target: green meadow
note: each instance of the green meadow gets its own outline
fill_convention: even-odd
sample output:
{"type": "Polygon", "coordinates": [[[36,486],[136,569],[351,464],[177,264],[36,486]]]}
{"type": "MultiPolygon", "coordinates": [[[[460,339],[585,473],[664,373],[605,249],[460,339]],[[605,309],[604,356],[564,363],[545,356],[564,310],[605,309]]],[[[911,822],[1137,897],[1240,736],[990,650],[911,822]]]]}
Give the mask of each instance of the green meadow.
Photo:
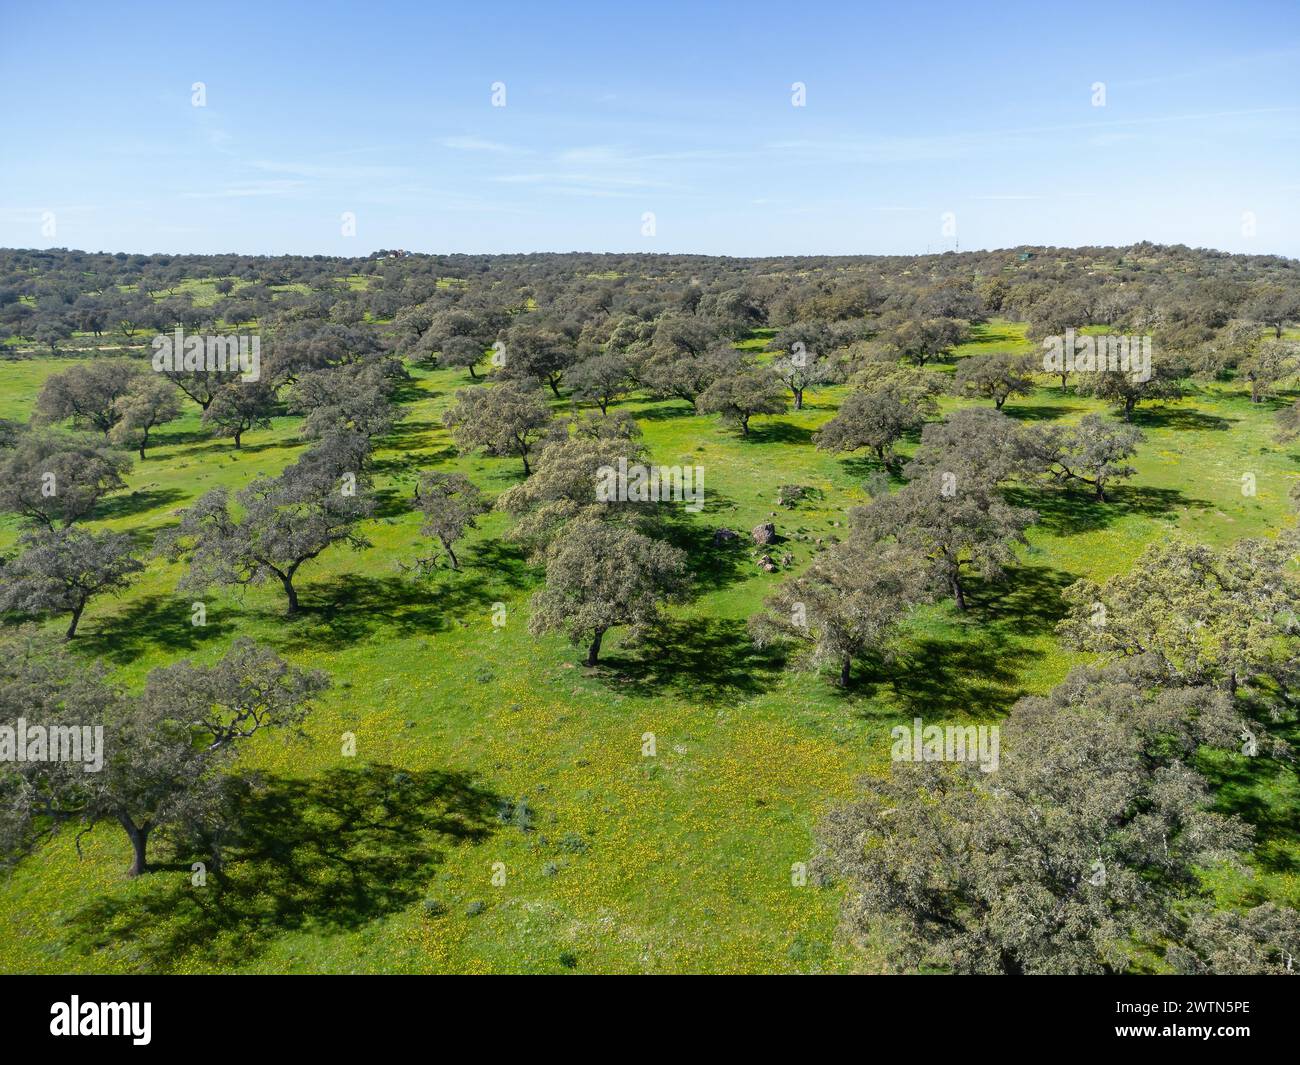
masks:
{"type": "MultiPolygon", "coordinates": [[[[404,417],[374,453],[380,506],[365,530],[370,549],[331,548],[299,576],[303,615],[286,620],[278,587],[208,593],[205,626],[191,624],[194,596],[177,593],[180,567],[154,559],[123,596],[92,601],[73,646],[110,664],[122,686],[138,687],[151,669],[185,658],[212,662],[241,634],[268,644],[294,664],[326,670],[334,682],[299,736],[260,732],[242,756],[260,774],[245,832],[221,874],[196,887],[189,855],[157,849],[154,872],[128,880],[129,843],[113,825],[57,834],[0,880],[0,967],[9,972],[829,972],[864,964],[837,936],[839,895],[834,886],[795,885],[791,869],[813,855],[815,823],[827,808],[849,797],[860,774],[888,772],[889,727],[911,719],[996,722],[1022,694],[1045,692],[1085,657],[1062,649],[1053,632],[1069,582],[1125,571],[1149,542],[1176,536],[1216,545],[1282,528],[1300,452],[1275,440],[1274,413],[1295,395],[1256,405],[1235,382],[1202,383],[1183,400],[1142,406],[1133,419],[1146,435],[1131,477],[1103,503],[1059,489],[1017,487],[1015,500],[1041,513],[1006,584],[973,586],[967,615],[941,603],[909,618],[893,661],[858,673],[847,692],[752,645],[745,624],[779,582],[837,537],[879,466],[865,455],[839,456],[815,450],[811,434],[836,412],[844,387],[810,388],[802,411],[756,418],[746,439],[680,402],[633,397],[615,406],[636,416],[655,463],[704,468],[705,510],[673,518],[672,539],[690,555],[693,595],[635,646],[615,629],[595,670],[562,637],[531,638],[528,601],[541,575],[505,537],[511,519],[492,511],[459,551],[463,570],[417,579],[408,568],[428,551],[410,504],[418,470],[460,470],[494,496],[522,479],[519,461],[458,454],[440,420],[458,388],[484,387],[460,371],[415,367],[398,397],[404,417]],[[761,571],[748,531],[772,520],[792,561],[775,574],[761,571]],[[776,504],[778,486],[811,485],[821,494],[791,509],[776,504]],[[737,544],[714,545],[718,527],[739,531],[737,544]]],[[[203,492],[280,471],[303,451],[296,417],[247,434],[241,451],[205,436],[192,403],[183,419],[167,425],[92,526],[130,532],[146,552],[155,534],[203,492]]],[[[1300,902],[1295,776],[1266,759],[1209,762],[1221,805],[1257,825],[1252,867],[1214,882],[1224,902],[1300,902]]],[[[70,359],[0,361],[0,418],[27,419],[44,379],[70,359]]],[[[1006,403],[1014,419],[1073,421],[1104,407],[1043,377],[1034,395],[1006,403]]],[[[994,319],[955,354],[1030,349],[1021,325],[994,319]]],[[[0,524],[0,550],[12,546],[20,528],[11,518],[0,524]]]]}

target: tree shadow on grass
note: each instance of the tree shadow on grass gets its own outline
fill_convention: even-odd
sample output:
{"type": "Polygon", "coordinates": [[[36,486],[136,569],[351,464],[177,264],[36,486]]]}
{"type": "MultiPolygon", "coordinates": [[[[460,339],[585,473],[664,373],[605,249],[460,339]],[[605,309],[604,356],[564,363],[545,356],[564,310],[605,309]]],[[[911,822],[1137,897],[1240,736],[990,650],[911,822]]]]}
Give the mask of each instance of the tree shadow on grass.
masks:
{"type": "Polygon", "coordinates": [[[417,380],[413,378],[398,382],[390,395],[390,401],[396,405],[403,406],[426,400],[441,393],[429,391],[423,388],[417,380]]]}
{"type": "Polygon", "coordinates": [[[889,683],[908,713],[937,718],[968,716],[980,719],[1001,718],[1025,692],[1020,686],[1020,674],[1028,660],[1039,655],[1033,649],[1010,645],[976,628],[956,637],[914,639],[891,661],[878,666],[869,682],[856,686],[870,696],[875,687],[873,681],[889,683]]]}
{"type": "Polygon", "coordinates": [[[287,650],[309,647],[340,649],[365,639],[380,630],[403,636],[426,634],[445,630],[454,622],[487,615],[485,608],[502,597],[503,588],[515,590],[529,585],[529,570],[521,554],[510,546],[484,540],[460,550],[461,571],[439,570],[426,579],[400,575],[375,577],[357,574],[344,574],[300,588],[301,612],[292,619],[279,618],[288,625],[281,645],[287,650]]]}
{"type": "MultiPolygon", "coordinates": [[[[1252,855],[1260,867],[1270,873],[1295,875],[1300,869],[1300,828],[1295,815],[1297,789],[1293,767],[1270,758],[1235,758],[1216,756],[1212,765],[1203,767],[1215,793],[1215,809],[1225,813],[1235,814],[1256,828],[1252,855]]],[[[1296,736],[1283,737],[1294,743],[1296,736]]]]}
{"type": "Polygon", "coordinates": [[[715,543],[713,526],[703,526],[672,513],[661,523],[662,537],[673,546],[684,552],[692,589],[697,594],[721,589],[744,578],[740,568],[749,560],[743,546],[750,541],[748,535],[743,529],[732,529],[738,536],[734,540],[715,543]]]}
{"type": "Polygon", "coordinates": [[[1024,343],[1026,339],[1022,332],[1003,329],[996,329],[992,325],[980,324],[974,331],[969,343],[977,343],[982,345],[993,344],[1019,344],[1024,343]]]}
{"type": "Polygon", "coordinates": [[[521,549],[512,543],[490,538],[484,538],[463,547],[458,553],[464,567],[473,570],[481,569],[489,572],[510,588],[516,590],[529,586],[531,570],[521,549]]]}
{"type": "MultiPolygon", "coordinates": [[[[229,438],[208,439],[212,442],[205,446],[194,446],[189,454],[193,457],[210,459],[225,456],[231,459],[236,459],[241,456],[250,456],[269,451],[292,451],[305,448],[312,442],[296,435],[267,441],[250,443],[246,437],[239,448],[235,448],[229,438]]],[[[258,430],[254,432],[266,432],[266,430],[258,430]]]]}
{"type": "MultiPolygon", "coordinates": [[[[203,430],[171,430],[164,428],[151,431],[149,446],[146,450],[147,455],[156,447],[174,447],[202,443],[211,443],[212,439],[211,433],[203,430]]],[[[146,459],[142,466],[146,467],[150,459],[146,459]]]]}
{"type": "Polygon", "coordinates": [[[901,472],[902,461],[897,462],[893,467],[887,467],[873,454],[865,451],[840,458],[840,467],[850,476],[859,480],[866,481],[874,476],[884,475],[889,486],[900,486],[907,483],[901,472]]]}
{"type": "Polygon", "coordinates": [[[382,450],[421,450],[427,444],[425,438],[430,432],[446,429],[440,421],[405,419],[395,425],[383,438],[382,450]]]}
{"type": "Polygon", "coordinates": [[[1038,485],[1010,489],[1006,495],[1015,505],[1029,507],[1039,513],[1038,525],[1057,536],[1066,536],[1095,531],[1109,526],[1125,516],[1132,515],[1155,518],[1172,513],[1180,508],[1204,509],[1212,506],[1208,501],[1187,497],[1178,489],[1131,485],[1108,486],[1105,501],[1097,501],[1090,486],[1061,485],[1038,485]]]}
{"type": "Polygon", "coordinates": [[[96,519],[109,520],[131,517],[169,506],[187,498],[187,494],[180,490],[172,488],[160,489],[138,490],[109,496],[100,502],[95,515],[96,519]]]}
{"type": "Polygon", "coordinates": [[[1007,500],[1016,506],[1031,508],[1038,514],[1037,525],[1056,536],[1066,536],[1095,531],[1109,526],[1120,516],[1114,509],[1094,500],[1091,495],[1071,488],[1044,484],[1009,487],[1006,492],[1007,500]]]}
{"type": "Polygon", "coordinates": [[[640,409],[633,409],[632,402],[622,405],[639,421],[658,421],[694,417],[698,415],[694,405],[679,399],[651,403],[640,409]]]}
{"type": "Polygon", "coordinates": [[[1123,513],[1130,513],[1152,518],[1171,513],[1180,507],[1201,510],[1212,508],[1213,504],[1207,500],[1187,497],[1178,489],[1133,485],[1120,485],[1107,489],[1107,502],[1101,506],[1111,506],[1123,513]]]}
{"type": "Polygon", "coordinates": [[[223,868],[209,870],[205,887],[192,886],[189,861],[161,867],[136,881],[129,893],[98,898],[72,916],[66,926],[70,945],[83,951],[124,950],[144,972],[170,972],[194,960],[205,966],[228,967],[244,964],[264,952],[282,934],[304,931],[326,935],[353,931],[407,907],[423,896],[448,847],[485,840],[492,832],[501,799],[461,772],[403,771],[389,766],[368,766],[359,770],[334,769],[307,780],[273,778],[252,790],[241,800],[234,844],[225,848],[223,868]]]}
{"type": "Polygon", "coordinates": [[[401,444],[385,443],[381,450],[403,452],[399,454],[371,459],[369,467],[373,474],[405,475],[413,480],[420,471],[456,459],[460,454],[452,447],[442,447],[432,450],[427,441],[420,440],[401,444]],[[419,451],[420,455],[412,456],[406,452],[419,451]]]}
{"type": "Polygon", "coordinates": [[[231,634],[236,627],[234,622],[214,616],[206,617],[204,626],[193,625],[191,600],[159,595],[151,595],[132,600],[126,608],[105,617],[92,610],[83,621],[74,642],[77,647],[119,665],[128,665],[145,656],[149,648],[163,648],[170,653],[192,652],[209,640],[231,634]]]}
{"type": "Polygon", "coordinates": [[[889,683],[907,712],[933,717],[966,715],[986,719],[1001,717],[1025,693],[1019,679],[1030,660],[1040,657],[1043,651],[1023,643],[1022,638],[1051,633],[1068,610],[1060,594],[1078,575],[1043,565],[1023,564],[1007,568],[1007,579],[994,585],[975,578],[964,581],[968,611],[951,619],[953,627],[942,636],[915,636],[900,642],[901,650],[894,660],[863,664],[862,675],[848,691],[872,696],[880,683],[889,683]]]}
{"type": "Polygon", "coordinates": [[[779,444],[812,444],[813,429],[783,421],[769,421],[751,425],[747,436],[742,437],[745,441],[756,445],[779,444]]]}
{"type": "Polygon", "coordinates": [[[1140,428],[1167,429],[1201,431],[1224,431],[1229,429],[1241,419],[1227,418],[1190,408],[1157,406],[1153,408],[1136,408],[1131,415],[1131,423],[1140,428]]]}
{"type": "Polygon", "coordinates": [[[969,615],[994,631],[1005,630],[1008,636],[1041,634],[1051,632],[1068,611],[1062,596],[1063,590],[1078,579],[1078,575],[1048,566],[1033,564],[1020,564],[1008,568],[1006,579],[996,584],[975,580],[965,586],[969,615]]]}
{"type": "Polygon", "coordinates": [[[389,487],[374,490],[372,494],[374,501],[373,517],[377,519],[393,519],[412,512],[414,508],[414,500],[410,491],[403,491],[397,488],[389,487]]]}
{"type": "Polygon", "coordinates": [[[1002,413],[1018,421],[1055,421],[1083,409],[1079,407],[1060,404],[1018,405],[1009,404],[1003,407],[1002,413]]]}
{"type": "Polygon", "coordinates": [[[756,648],[743,621],[734,619],[700,618],[676,619],[665,618],[633,647],[603,656],[600,663],[618,684],[620,690],[647,696],[661,695],[668,690],[683,698],[715,703],[765,691],[774,684],[786,661],[780,648],[756,648]]]}

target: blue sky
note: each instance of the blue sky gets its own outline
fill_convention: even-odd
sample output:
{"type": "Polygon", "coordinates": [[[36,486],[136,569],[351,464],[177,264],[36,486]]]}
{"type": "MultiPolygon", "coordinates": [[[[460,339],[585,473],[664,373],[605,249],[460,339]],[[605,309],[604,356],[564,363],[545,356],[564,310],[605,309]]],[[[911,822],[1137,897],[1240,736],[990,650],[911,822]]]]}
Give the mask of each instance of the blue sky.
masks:
{"type": "Polygon", "coordinates": [[[1300,256],[1300,3],[1275,2],[885,3],[556,3],[464,2],[74,4],[0,0],[0,246],[139,251],[364,254],[382,246],[424,251],[663,251],[744,255],[902,253],[1033,244],[1120,244],[1141,240],[1300,256]],[[192,83],[206,85],[206,107],[192,107],[192,83]],[[793,83],[806,85],[806,107],[791,106],[793,83]],[[494,82],[505,83],[505,107],[491,106],[494,82]],[[342,235],[344,212],[356,216],[356,236],[342,235]],[[1093,106],[1095,82],[1105,83],[1105,106],[1093,106]],[[645,213],[654,213],[654,235],[643,235],[645,213]]]}

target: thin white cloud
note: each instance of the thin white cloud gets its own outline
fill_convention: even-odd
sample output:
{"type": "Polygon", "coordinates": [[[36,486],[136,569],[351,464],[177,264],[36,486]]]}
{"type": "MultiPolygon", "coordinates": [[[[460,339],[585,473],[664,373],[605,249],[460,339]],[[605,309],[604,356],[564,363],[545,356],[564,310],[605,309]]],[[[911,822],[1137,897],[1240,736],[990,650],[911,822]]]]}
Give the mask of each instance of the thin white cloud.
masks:
{"type": "Polygon", "coordinates": [[[92,205],[67,205],[63,206],[46,204],[38,207],[0,207],[0,223],[39,223],[43,221],[43,216],[47,211],[57,216],[94,212],[103,209],[92,205]]]}
{"type": "Polygon", "coordinates": [[[390,178],[407,174],[410,168],[385,165],[325,165],[297,162],[284,162],[263,159],[250,161],[248,165],[255,170],[270,173],[290,174],[305,178],[362,182],[390,178]]]}
{"type": "Polygon", "coordinates": [[[443,138],[439,143],[446,148],[460,151],[479,152],[498,154],[520,154],[526,150],[499,142],[472,136],[453,136],[443,138]]]}
{"type": "Polygon", "coordinates": [[[1217,120],[1269,115],[1294,114],[1300,111],[1296,106],[1165,115],[1131,119],[1105,120],[946,134],[855,140],[846,138],[831,140],[796,139],[769,142],[765,147],[770,151],[803,154],[810,158],[848,158],[863,162],[896,163],[948,160],[974,155],[1002,154],[1027,140],[1053,134],[1088,134],[1094,136],[1114,135],[1117,130],[1185,123],[1207,123],[1217,120]]]}
{"type": "Polygon", "coordinates": [[[216,199],[287,195],[297,192],[306,186],[307,182],[299,180],[284,179],[237,183],[221,189],[202,191],[192,191],[179,194],[184,199],[216,199]]]}
{"type": "Polygon", "coordinates": [[[609,196],[626,195],[636,190],[670,188],[675,186],[660,176],[663,167],[652,165],[648,157],[636,155],[611,145],[596,145],[564,149],[556,153],[549,161],[551,165],[544,169],[497,174],[490,179],[497,183],[537,186],[553,192],[609,196]]]}

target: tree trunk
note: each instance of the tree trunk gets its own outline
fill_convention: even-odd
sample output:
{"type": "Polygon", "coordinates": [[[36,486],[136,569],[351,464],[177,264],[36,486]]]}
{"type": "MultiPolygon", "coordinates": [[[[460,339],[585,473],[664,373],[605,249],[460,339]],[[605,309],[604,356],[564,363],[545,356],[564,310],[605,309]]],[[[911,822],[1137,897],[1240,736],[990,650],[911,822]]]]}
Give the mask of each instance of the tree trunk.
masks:
{"type": "Polygon", "coordinates": [[[747,436],[749,432],[749,415],[741,415],[740,422],[742,430],[742,435],[747,436]]]}
{"type": "Polygon", "coordinates": [[[285,574],[281,574],[280,577],[288,602],[287,613],[291,615],[299,613],[299,603],[297,594],[292,582],[292,575],[285,574]]]}
{"type": "Polygon", "coordinates": [[[553,377],[548,377],[548,382],[554,394],[555,398],[559,399],[562,398],[558,388],[557,380],[553,377]]]}
{"type": "Polygon", "coordinates": [[[83,598],[74,608],[72,612],[69,626],[65,634],[65,639],[71,640],[75,635],[78,625],[87,601],[83,598]]]}
{"type": "Polygon", "coordinates": [[[242,430],[238,430],[234,433],[233,440],[235,449],[241,449],[241,444],[242,430]]]}
{"type": "Polygon", "coordinates": [[[838,682],[838,687],[845,688],[849,687],[851,668],[851,656],[845,655],[842,660],[840,670],[838,682]]]}
{"type": "Polygon", "coordinates": [[[451,543],[445,538],[440,537],[443,546],[449,557],[451,570],[458,570],[458,561],[451,543]]]}
{"type": "Polygon", "coordinates": [[[1003,949],[1000,952],[1000,964],[1001,970],[1004,975],[1021,975],[1023,972],[1023,966],[1010,951],[1003,949]]]}
{"type": "Polygon", "coordinates": [[[137,827],[129,817],[122,815],[118,817],[131,842],[133,849],[133,861],[127,876],[134,877],[148,871],[147,852],[147,843],[151,828],[147,825],[137,827]]]}
{"type": "Polygon", "coordinates": [[[589,647],[585,663],[586,666],[593,667],[597,664],[598,657],[603,637],[604,629],[597,629],[592,642],[589,647]]]}
{"type": "Polygon", "coordinates": [[[951,579],[951,585],[956,605],[960,610],[965,611],[967,607],[962,586],[958,575],[954,574],[951,579]]]}
{"type": "Polygon", "coordinates": [[[794,410],[803,410],[803,389],[792,389],[794,397],[794,410]]]}
{"type": "Polygon", "coordinates": [[[472,380],[477,380],[477,377],[475,373],[474,365],[470,364],[468,367],[469,373],[472,380]]]}
{"type": "Polygon", "coordinates": [[[531,470],[526,451],[521,451],[521,458],[523,463],[525,475],[527,477],[531,475],[531,470]]]}

